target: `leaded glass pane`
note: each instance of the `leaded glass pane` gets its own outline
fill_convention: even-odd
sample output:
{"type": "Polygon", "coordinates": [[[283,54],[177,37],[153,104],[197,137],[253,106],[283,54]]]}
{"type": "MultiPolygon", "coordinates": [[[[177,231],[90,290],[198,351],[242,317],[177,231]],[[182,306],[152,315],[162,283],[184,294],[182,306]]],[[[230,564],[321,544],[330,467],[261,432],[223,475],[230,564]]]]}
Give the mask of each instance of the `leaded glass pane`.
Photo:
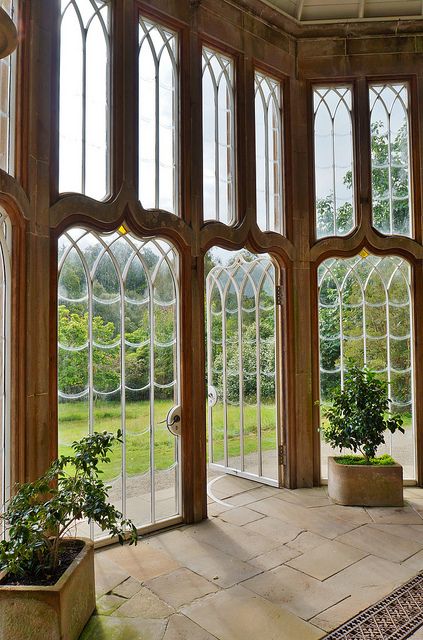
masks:
{"type": "Polygon", "coordinates": [[[99,200],[104,199],[109,192],[110,82],[110,0],[61,0],[60,53],[60,103],[59,126],[59,192],[79,192],[99,200]]]}
{"type": "MultiPolygon", "coordinates": [[[[342,384],[349,361],[361,367],[366,365],[388,383],[388,395],[392,411],[401,413],[404,421],[405,435],[398,433],[385,435],[386,446],[379,449],[378,454],[389,453],[403,466],[405,479],[415,479],[415,456],[413,410],[412,338],[411,273],[409,264],[401,258],[393,256],[383,257],[369,255],[346,259],[332,258],[320,264],[318,273],[319,295],[320,371],[320,391],[323,408],[330,400],[333,389],[342,384]]],[[[327,455],[334,455],[329,446],[322,442],[322,476],[327,477],[327,455]]]]}
{"type": "MultiPolygon", "coordinates": [[[[59,295],[58,318],[59,348],[58,377],[59,399],[59,451],[69,454],[72,441],[92,432],[106,429],[115,432],[120,428],[123,433],[123,444],[116,446],[104,476],[111,486],[109,494],[113,503],[139,526],[149,525],[180,514],[179,443],[162,422],[171,408],[179,404],[179,284],[178,257],[173,247],[166,241],[158,239],[142,240],[129,233],[101,234],[75,228],[61,236],[59,243],[59,295]]],[[[101,532],[91,528],[90,535],[100,536],[101,532]]]]}
{"type": "Polygon", "coordinates": [[[278,81],[256,70],[255,77],[255,121],[256,143],[256,186],[257,220],[258,226],[264,231],[271,231],[282,232],[283,205],[282,194],[282,131],[281,108],[281,87],[278,81]]]}
{"type": "Polygon", "coordinates": [[[314,87],[314,136],[316,237],[321,238],[329,236],[343,236],[349,234],[355,226],[353,141],[352,118],[352,92],[349,86],[314,87]]]}
{"type": "Polygon", "coordinates": [[[408,101],[408,85],[400,83],[375,85],[369,86],[369,94],[371,118],[372,197],[373,223],[376,229],[382,233],[389,235],[395,234],[408,236],[412,235],[411,213],[412,209],[411,202],[410,151],[408,101]]]}
{"type": "MultiPolygon", "coordinates": [[[[16,63],[16,52],[4,58],[0,59],[0,168],[12,174],[13,176],[14,130],[15,104],[15,85],[16,63]]],[[[17,17],[15,4],[15,0],[4,0],[1,6],[10,16],[16,23],[17,17]]]]}
{"type": "Polygon", "coordinates": [[[144,209],[159,208],[177,214],[179,185],[178,164],[179,145],[178,132],[178,103],[179,81],[178,54],[178,37],[176,33],[161,25],[146,18],[141,18],[139,32],[139,198],[144,209]]]}
{"type": "Polygon", "coordinates": [[[235,124],[234,101],[234,64],[232,59],[217,51],[204,47],[203,53],[203,200],[204,220],[217,220],[229,225],[235,218],[235,155],[234,146],[235,124]]]}
{"type": "Polygon", "coordinates": [[[207,369],[208,399],[209,463],[217,468],[271,484],[278,484],[278,463],[277,458],[278,430],[276,383],[276,335],[275,268],[269,256],[256,256],[245,250],[235,253],[215,248],[207,253],[206,263],[207,369]]]}

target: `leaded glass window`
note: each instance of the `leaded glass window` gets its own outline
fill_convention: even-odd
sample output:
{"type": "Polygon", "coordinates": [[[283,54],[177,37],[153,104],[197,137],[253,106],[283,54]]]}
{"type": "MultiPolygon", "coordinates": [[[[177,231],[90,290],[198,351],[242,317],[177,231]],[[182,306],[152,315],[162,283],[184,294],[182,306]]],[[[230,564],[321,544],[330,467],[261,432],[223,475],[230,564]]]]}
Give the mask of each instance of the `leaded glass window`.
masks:
{"type": "Polygon", "coordinates": [[[123,445],[115,447],[104,477],[111,485],[109,496],[118,509],[140,526],[152,524],[180,514],[179,441],[168,430],[163,422],[169,410],[179,403],[179,270],[177,253],[167,241],[159,239],[143,240],[124,230],[109,234],[100,234],[75,227],[60,237],[59,245],[58,335],[59,451],[68,454],[71,442],[88,433],[105,429],[116,432],[119,427],[123,433],[123,445]]]}
{"type": "Polygon", "coordinates": [[[178,193],[179,189],[178,162],[179,147],[178,126],[178,101],[179,79],[178,56],[178,38],[175,32],[149,19],[141,17],[139,32],[139,196],[142,206],[147,209],[158,208],[178,214],[178,193]]]}
{"type": "Polygon", "coordinates": [[[234,95],[234,64],[233,59],[217,51],[204,46],[203,51],[203,80],[202,84],[203,98],[203,200],[204,220],[217,220],[229,225],[235,218],[235,118],[234,95]]]}
{"type": "Polygon", "coordinates": [[[410,140],[409,136],[408,85],[403,83],[373,84],[369,86],[369,94],[371,118],[372,197],[373,223],[376,229],[382,233],[389,235],[395,234],[408,236],[412,235],[411,211],[410,140]]]}
{"type": "Polygon", "coordinates": [[[99,200],[105,198],[109,191],[110,85],[110,0],[61,0],[60,51],[60,105],[59,128],[59,192],[79,192],[99,200]]]}
{"type": "MultiPolygon", "coordinates": [[[[322,263],[318,270],[319,290],[320,365],[321,403],[330,402],[331,393],[335,387],[343,384],[344,374],[349,362],[362,366],[366,365],[387,382],[391,409],[402,414],[406,432],[404,436],[400,433],[386,435],[387,448],[380,452],[388,452],[403,465],[405,478],[415,479],[414,456],[412,333],[411,284],[410,265],[401,258],[393,256],[384,257],[369,255],[346,259],[332,258],[322,263]]],[[[326,464],[326,455],[331,452],[327,445],[322,446],[322,464],[326,464]]],[[[327,478],[325,467],[322,474],[327,478]]]]}
{"type": "Polygon", "coordinates": [[[352,89],[347,86],[333,86],[319,87],[315,86],[313,94],[314,98],[314,146],[315,168],[315,198],[316,236],[320,238],[331,236],[343,236],[349,234],[355,226],[353,138],[352,117],[352,89]]]}
{"type": "Polygon", "coordinates": [[[278,484],[277,446],[278,442],[278,414],[277,407],[275,269],[269,256],[256,256],[245,250],[235,253],[215,248],[207,254],[206,266],[208,271],[206,280],[207,352],[209,463],[217,468],[271,484],[278,484]]]}
{"type": "Polygon", "coordinates": [[[255,122],[256,144],[256,190],[257,222],[259,227],[264,231],[271,231],[282,232],[283,205],[282,194],[282,133],[281,104],[281,89],[280,82],[256,70],[255,75],[255,122]]]}
{"type": "MultiPolygon", "coordinates": [[[[0,59],[0,168],[12,174],[14,173],[14,138],[15,96],[16,52],[4,58],[0,59]]],[[[4,0],[0,5],[9,15],[16,23],[16,9],[14,0],[4,0]]]]}

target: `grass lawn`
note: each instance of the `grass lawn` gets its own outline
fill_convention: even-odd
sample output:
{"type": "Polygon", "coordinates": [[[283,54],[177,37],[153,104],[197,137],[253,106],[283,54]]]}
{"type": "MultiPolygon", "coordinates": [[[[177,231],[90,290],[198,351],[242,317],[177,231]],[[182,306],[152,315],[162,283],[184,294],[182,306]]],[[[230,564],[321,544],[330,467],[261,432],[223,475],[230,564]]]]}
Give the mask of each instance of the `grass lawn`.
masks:
{"type": "MultiPolygon", "coordinates": [[[[129,476],[147,473],[150,468],[150,434],[149,429],[150,419],[148,402],[126,402],[126,469],[129,476]]],[[[61,403],[59,407],[59,454],[71,455],[71,442],[81,439],[88,431],[88,403],[81,402],[61,403]]],[[[168,469],[175,461],[175,439],[168,431],[164,424],[158,424],[165,416],[174,403],[159,399],[155,404],[155,440],[154,453],[156,470],[168,469]]],[[[107,430],[115,433],[121,426],[121,407],[119,402],[96,401],[94,408],[94,430],[99,431],[107,430]]],[[[276,445],[275,418],[275,410],[273,405],[262,405],[262,445],[264,450],[274,449],[276,445]]],[[[244,412],[245,427],[244,432],[244,450],[246,455],[257,451],[257,436],[256,432],[257,416],[256,407],[246,406],[244,412]]],[[[239,429],[239,407],[231,406],[228,409],[228,441],[230,458],[240,455],[239,429]]],[[[214,438],[214,461],[223,459],[223,408],[221,404],[213,408],[214,438]]],[[[103,479],[108,481],[120,475],[122,461],[122,450],[118,445],[110,456],[110,462],[105,466],[103,479]]]]}

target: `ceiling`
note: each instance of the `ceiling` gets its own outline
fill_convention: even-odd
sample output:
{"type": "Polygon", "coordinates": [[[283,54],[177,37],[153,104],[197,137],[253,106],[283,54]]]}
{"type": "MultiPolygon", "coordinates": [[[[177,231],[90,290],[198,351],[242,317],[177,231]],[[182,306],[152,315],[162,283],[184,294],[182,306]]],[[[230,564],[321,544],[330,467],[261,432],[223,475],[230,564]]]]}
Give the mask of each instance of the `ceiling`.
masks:
{"type": "Polygon", "coordinates": [[[306,22],[322,22],[346,20],[384,19],[413,18],[423,18],[423,0],[262,0],[268,5],[292,17],[302,23],[306,22]]]}

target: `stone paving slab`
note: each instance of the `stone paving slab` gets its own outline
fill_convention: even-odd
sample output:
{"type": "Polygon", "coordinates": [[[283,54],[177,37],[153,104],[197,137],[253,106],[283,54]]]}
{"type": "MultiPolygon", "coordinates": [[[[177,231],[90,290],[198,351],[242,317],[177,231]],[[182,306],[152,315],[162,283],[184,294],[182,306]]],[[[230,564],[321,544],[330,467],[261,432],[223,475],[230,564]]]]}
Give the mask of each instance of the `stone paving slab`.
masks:
{"type": "Polygon", "coordinates": [[[175,612],[174,609],[158,597],[155,593],[144,587],[142,587],[138,593],[130,599],[125,601],[115,612],[116,616],[141,618],[150,619],[162,619],[167,618],[175,612]]]}
{"type": "Polygon", "coordinates": [[[336,541],[331,541],[307,552],[300,556],[287,562],[287,565],[320,580],[324,580],[329,577],[337,573],[366,556],[366,552],[336,541]]]}
{"type": "Polygon", "coordinates": [[[221,513],[220,519],[233,525],[242,526],[264,517],[263,515],[256,512],[246,507],[241,506],[236,508],[227,509],[221,513]]]}
{"type": "Polygon", "coordinates": [[[413,577],[418,572],[412,567],[408,567],[402,564],[398,564],[382,558],[370,555],[347,568],[335,575],[325,580],[325,584],[336,589],[341,596],[346,597],[358,592],[363,588],[375,586],[386,586],[389,592],[413,577]]]}
{"type": "Polygon", "coordinates": [[[144,581],[172,571],[180,567],[180,564],[170,555],[146,545],[142,539],[136,546],[123,545],[125,546],[116,545],[108,551],[108,557],[123,570],[127,572],[126,577],[131,576],[141,581],[144,581]]]}
{"type": "MultiPolygon", "coordinates": [[[[203,521],[197,525],[193,525],[186,529],[186,535],[196,540],[210,545],[221,551],[230,555],[242,561],[246,561],[251,558],[270,550],[278,546],[278,541],[273,538],[266,537],[261,533],[258,534],[254,532],[254,522],[244,527],[239,527],[217,519],[203,521]]],[[[258,520],[257,523],[263,522],[258,520]]]]}
{"type": "Polygon", "coordinates": [[[401,562],[421,550],[423,545],[411,540],[407,540],[403,538],[370,526],[364,526],[359,528],[338,537],[338,541],[351,545],[369,553],[395,562],[401,562]]]}
{"type": "Polygon", "coordinates": [[[96,552],[95,557],[95,568],[96,596],[98,598],[110,591],[128,578],[130,574],[124,570],[111,560],[111,549],[96,552]]]}
{"type": "Polygon", "coordinates": [[[162,640],[166,629],[166,620],[126,619],[119,618],[108,616],[100,616],[94,615],[86,626],[79,640],[162,640]]]}
{"type": "Polygon", "coordinates": [[[217,591],[218,589],[216,585],[186,568],[183,568],[176,571],[146,582],[146,586],[163,600],[176,609],[184,605],[204,596],[217,591]]]}
{"type": "Polygon", "coordinates": [[[181,564],[221,587],[226,588],[234,585],[261,572],[260,569],[212,546],[180,531],[173,531],[151,540],[148,543],[170,551],[177,560],[181,564]]]}
{"type": "Polygon", "coordinates": [[[266,571],[281,565],[294,558],[299,556],[301,553],[285,545],[282,545],[277,548],[250,560],[249,563],[265,571],[266,571]]]}
{"type": "Polygon", "coordinates": [[[212,635],[193,622],[185,616],[180,614],[175,614],[169,618],[168,625],[164,636],[164,640],[216,640],[216,636],[212,635]]]}
{"type": "Polygon", "coordinates": [[[215,636],[220,640],[294,640],[316,640],[323,637],[324,633],[316,627],[301,620],[287,611],[258,596],[252,597],[250,592],[242,586],[236,586],[208,597],[183,609],[183,613],[215,636]]]}
{"type": "Polygon", "coordinates": [[[307,620],[315,616],[321,611],[337,603],[346,596],[335,587],[326,582],[322,582],[290,567],[283,565],[243,582],[243,586],[276,605],[280,605],[302,619],[307,620]]]}
{"type": "Polygon", "coordinates": [[[340,626],[346,621],[360,613],[368,607],[389,594],[392,590],[390,585],[381,586],[365,587],[355,592],[354,594],[347,597],[337,604],[323,611],[309,621],[328,632],[333,630],[340,626]]]}

